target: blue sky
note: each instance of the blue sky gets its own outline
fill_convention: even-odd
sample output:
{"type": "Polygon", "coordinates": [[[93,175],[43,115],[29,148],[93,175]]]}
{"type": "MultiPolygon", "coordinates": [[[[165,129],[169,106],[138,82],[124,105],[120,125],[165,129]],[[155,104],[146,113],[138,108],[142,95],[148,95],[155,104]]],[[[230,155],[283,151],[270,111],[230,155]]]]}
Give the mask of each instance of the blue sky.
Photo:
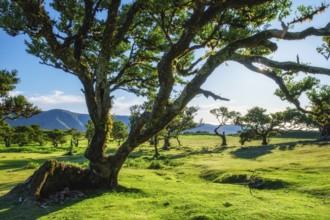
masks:
{"type": "MultiPolygon", "coordinates": [[[[26,96],[28,100],[37,105],[44,110],[59,108],[81,113],[87,113],[84,98],[81,90],[82,86],[77,78],[69,74],[55,69],[51,67],[39,64],[39,60],[33,56],[25,53],[24,36],[19,36],[14,38],[7,35],[4,31],[0,29],[0,69],[17,69],[21,80],[13,94],[22,94],[26,96]]],[[[247,109],[256,106],[267,108],[269,112],[280,111],[291,104],[282,101],[273,94],[276,88],[276,84],[271,80],[248,70],[242,66],[233,62],[228,62],[227,65],[223,65],[216,69],[213,74],[202,87],[205,88],[230,99],[230,102],[216,101],[202,97],[195,98],[190,104],[199,106],[200,110],[196,120],[197,122],[202,117],[206,123],[216,123],[216,121],[210,113],[210,109],[225,106],[232,110],[240,111],[244,113],[247,109]]],[[[272,54],[272,59],[283,61],[295,61],[298,53],[302,62],[309,62],[314,65],[330,68],[330,62],[325,60],[321,55],[317,54],[315,48],[321,44],[321,38],[311,37],[301,41],[277,41],[279,49],[276,53],[272,54]]],[[[142,103],[144,99],[122,92],[116,94],[115,104],[112,113],[119,115],[128,115],[130,106],[136,104],[142,103]]],[[[328,9],[325,13],[318,15],[312,22],[301,25],[296,25],[294,30],[300,30],[309,26],[321,27],[330,22],[330,10],[328,9]]],[[[322,84],[330,84],[330,77],[320,77],[322,84]]],[[[272,27],[278,28],[280,24],[275,22],[272,27]]],[[[301,2],[313,2],[311,1],[298,1],[301,2]]],[[[315,2],[324,2],[322,1],[312,1],[315,2]]]]}

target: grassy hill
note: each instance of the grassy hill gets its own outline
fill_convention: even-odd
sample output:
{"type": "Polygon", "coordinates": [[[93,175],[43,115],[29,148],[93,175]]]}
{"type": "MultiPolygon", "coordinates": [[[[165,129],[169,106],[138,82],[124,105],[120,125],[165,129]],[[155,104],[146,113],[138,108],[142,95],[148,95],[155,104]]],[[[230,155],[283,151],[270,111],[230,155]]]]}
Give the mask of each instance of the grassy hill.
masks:
{"type": "MultiPolygon", "coordinates": [[[[120,176],[120,183],[123,187],[114,192],[103,190],[85,192],[87,198],[66,201],[62,204],[47,205],[43,208],[25,202],[21,205],[15,206],[4,196],[0,198],[0,219],[177,219],[314,219],[330,219],[330,142],[316,142],[311,139],[298,139],[294,137],[282,138],[274,138],[269,146],[259,146],[260,142],[252,142],[243,147],[239,145],[237,137],[228,137],[229,147],[219,147],[219,140],[216,136],[198,135],[182,137],[183,147],[175,146],[169,151],[161,151],[162,158],[158,160],[153,159],[153,148],[146,144],[139,147],[130,157],[125,164],[120,176]],[[251,177],[263,179],[263,188],[250,190],[246,183],[251,177]]],[[[26,146],[25,151],[31,153],[10,153],[8,149],[0,146],[0,195],[3,195],[16,184],[24,180],[34,172],[33,168],[47,159],[56,159],[86,166],[88,162],[82,157],[83,147],[75,149],[76,153],[74,157],[64,156],[67,146],[47,153],[32,153],[40,147],[34,146],[26,146]]],[[[117,147],[113,144],[109,144],[109,152],[117,147]]],[[[43,149],[52,149],[49,145],[43,149]]]]}

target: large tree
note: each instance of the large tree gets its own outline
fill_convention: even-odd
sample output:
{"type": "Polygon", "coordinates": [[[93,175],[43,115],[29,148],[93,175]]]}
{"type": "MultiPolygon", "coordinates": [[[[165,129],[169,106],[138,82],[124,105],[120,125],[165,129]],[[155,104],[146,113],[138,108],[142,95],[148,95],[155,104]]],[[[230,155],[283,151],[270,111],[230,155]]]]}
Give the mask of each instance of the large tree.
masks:
{"type": "Polygon", "coordinates": [[[84,155],[90,162],[89,169],[83,170],[77,167],[69,166],[53,161],[44,164],[25,185],[29,196],[33,198],[39,198],[67,186],[71,188],[84,187],[105,187],[114,188],[118,186],[118,173],[129,154],[140,145],[165,128],[185,107],[196,95],[201,94],[223,100],[220,96],[200,88],[217,67],[231,60],[236,61],[257,72],[264,74],[277,82],[282,77],[274,71],[265,71],[254,64],[259,63],[276,69],[303,71],[316,74],[330,74],[330,70],[301,64],[294,62],[284,62],[272,61],[267,55],[277,50],[277,39],[290,40],[302,40],[309,36],[330,36],[330,23],[324,27],[316,28],[312,27],[298,32],[291,32],[291,25],[311,18],[317,13],[326,9],[327,5],[321,5],[315,9],[300,7],[301,15],[294,20],[283,25],[283,29],[266,29],[269,23],[275,20],[286,21],[291,9],[291,0],[256,0],[246,1],[236,0],[220,1],[198,0],[194,1],[186,0],[153,1],[137,0],[124,4],[119,0],[54,0],[49,3],[42,0],[0,0],[0,26],[9,34],[13,36],[23,33],[29,36],[30,40],[26,41],[29,53],[39,57],[42,63],[62,70],[79,78],[82,84],[88,110],[95,127],[94,136],[84,155]],[[125,90],[152,99],[152,108],[143,112],[135,121],[125,142],[111,155],[106,154],[107,133],[112,128],[109,124],[109,113],[117,90],[125,90]]]}

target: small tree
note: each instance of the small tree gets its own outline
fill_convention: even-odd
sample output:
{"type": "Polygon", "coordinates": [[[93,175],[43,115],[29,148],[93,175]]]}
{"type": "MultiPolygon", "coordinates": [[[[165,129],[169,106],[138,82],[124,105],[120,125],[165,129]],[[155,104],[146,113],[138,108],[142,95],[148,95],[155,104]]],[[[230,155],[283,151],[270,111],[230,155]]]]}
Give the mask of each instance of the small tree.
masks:
{"type": "Polygon", "coordinates": [[[7,147],[10,147],[11,145],[12,138],[14,134],[14,129],[10,127],[10,125],[5,121],[0,121],[0,137],[2,137],[5,143],[6,148],[7,147]]]}
{"type": "Polygon", "coordinates": [[[73,147],[78,147],[79,145],[79,141],[81,140],[82,136],[82,135],[76,128],[72,128],[67,130],[67,134],[71,135],[70,136],[70,145],[68,155],[73,155],[73,147]]]}
{"type": "Polygon", "coordinates": [[[32,137],[32,141],[36,142],[41,146],[45,143],[46,139],[45,133],[42,131],[40,125],[33,124],[32,126],[31,124],[31,128],[33,129],[32,137]]]}
{"type": "Polygon", "coordinates": [[[66,142],[65,136],[65,132],[62,131],[58,129],[54,129],[46,132],[48,138],[52,143],[53,147],[58,147],[58,144],[62,144],[66,142]]]}
{"type": "Polygon", "coordinates": [[[248,110],[247,114],[244,116],[237,116],[234,122],[242,127],[243,132],[240,133],[240,143],[243,144],[247,141],[258,138],[262,139],[262,145],[266,145],[270,142],[270,137],[276,136],[292,130],[295,129],[301,129],[306,127],[307,116],[294,109],[286,109],[285,111],[268,114],[265,114],[267,110],[259,107],[254,107],[248,110]]]}
{"type": "Polygon", "coordinates": [[[116,141],[118,143],[118,147],[119,146],[121,142],[127,138],[128,132],[128,127],[124,122],[119,120],[115,120],[113,119],[112,136],[111,135],[112,141],[116,141]]]}
{"type": "Polygon", "coordinates": [[[210,113],[214,115],[218,121],[218,125],[219,124],[214,130],[215,134],[219,136],[220,137],[222,141],[221,145],[224,146],[228,145],[227,144],[225,132],[223,130],[223,134],[219,133],[218,129],[219,129],[223,126],[227,125],[229,123],[233,123],[233,120],[240,114],[237,112],[233,111],[229,111],[227,107],[221,107],[219,108],[218,108],[210,110],[210,113]]]}
{"type": "Polygon", "coordinates": [[[23,146],[28,144],[32,142],[33,140],[34,131],[33,130],[31,127],[32,126],[16,126],[18,127],[14,127],[14,132],[13,139],[12,143],[17,144],[20,146],[23,146]]]}
{"type": "Polygon", "coordinates": [[[164,144],[163,149],[165,150],[169,150],[171,145],[170,140],[171,138],[175,138],[180,146],[181,146],[181,141],[180,143],[179,136],[186,130],[191,129],[196,127],[196,123],[193,120],[198,110],[198,107],[190,106],[192,107],[186,107],[182,112],[182,113],[177,116],[170,124],[165,127],[164,136],[163,135],[164,140],[164,144]]]}

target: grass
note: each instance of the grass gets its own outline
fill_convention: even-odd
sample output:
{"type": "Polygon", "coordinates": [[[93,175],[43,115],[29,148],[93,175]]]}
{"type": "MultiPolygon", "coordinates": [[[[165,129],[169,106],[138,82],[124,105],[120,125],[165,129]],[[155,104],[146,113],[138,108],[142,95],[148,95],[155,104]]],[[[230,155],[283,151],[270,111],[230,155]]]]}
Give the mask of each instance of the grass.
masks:
{"type": "MultiPolygon", "coordinates": [[[[252,142],[243,147],[239,146],[237,137],[228,137],[229,147],[220,147],[218,137],[201,135],[202,136],[182,136],[182,147],[175,146],[169,151],[160,151],[161,159],[153,160],[153,148],[146,145],[138,148],[126,162],[120,174],[119,180],[122,187],[114,192],[100,190],[87,192],[87,198],[41,208],[37,206],[26,203],[16,206],[9,204],[4,195],[0,200],[0,219],[330,219],[330,144],[317,142],[299,137],[274,138],[269,146],[259,146],[260,142],[252,142]],[[252,174],[263,179],[265,184],[263,189],[254,189],[250,195],[248,187],[243,184],[252,174]]],[[[0,195],[3,195],[16,184],[23,181],[33,173],[34,169],[30,169],[48,159],[56,159],[86,166],[87,162],[82,155],[84,147],[80,147],[74,156],[65,156],[65,151],[53,151],[49,153],[5,152],[0,153],[0,195]]],[[[108,151],[112,153],[116,146],[111,144],[108,151]]]]}

